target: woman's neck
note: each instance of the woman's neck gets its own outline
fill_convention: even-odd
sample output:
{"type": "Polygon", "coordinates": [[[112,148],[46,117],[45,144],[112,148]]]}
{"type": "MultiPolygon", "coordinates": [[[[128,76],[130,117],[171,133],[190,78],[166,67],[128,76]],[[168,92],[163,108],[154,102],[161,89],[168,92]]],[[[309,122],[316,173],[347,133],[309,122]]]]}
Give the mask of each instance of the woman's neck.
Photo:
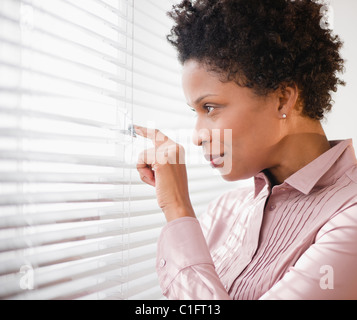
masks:
{"type": "Polygon", "coordinates": [[[283,182],[290,176],[301,169],[327,151],[331,148],[330,144],[327,138],[320,122],[315,120],[307,121],[306,118],[299,124],[295,122],[294,130],[290,130],[279,143],[276,154],[276,165],[264,171],[274,186],[283,182]]]}

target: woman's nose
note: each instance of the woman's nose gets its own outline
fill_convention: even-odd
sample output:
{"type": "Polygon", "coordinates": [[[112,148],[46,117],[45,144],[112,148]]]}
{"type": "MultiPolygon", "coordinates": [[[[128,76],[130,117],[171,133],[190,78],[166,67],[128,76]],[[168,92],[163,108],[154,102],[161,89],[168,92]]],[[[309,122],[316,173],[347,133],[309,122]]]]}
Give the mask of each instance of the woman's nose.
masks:
{"type": "Polygon", "coordinates": [[[196,127],[193,132],[192,140],[193,140],[194,145],[199,146],[203,146],[204,143],[210,142],[211,138],[211,135],[209,129],[205,128],[198,128],[196,127]]]}

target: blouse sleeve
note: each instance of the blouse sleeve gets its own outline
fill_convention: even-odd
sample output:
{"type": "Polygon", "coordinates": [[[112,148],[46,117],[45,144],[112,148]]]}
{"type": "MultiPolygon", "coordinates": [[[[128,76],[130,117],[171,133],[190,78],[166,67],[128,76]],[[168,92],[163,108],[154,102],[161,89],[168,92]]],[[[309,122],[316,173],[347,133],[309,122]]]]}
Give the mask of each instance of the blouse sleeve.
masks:
{"type": "Polygon", "coordinates": [[[348,209],[338,214],[322,227],[317,235],[315,243],[300,257],[296,263],[274,287],[261,297],[261,299],[310,300],[357,300],[357,206],[353,206],[348,209]]]}
{"type": "Polygon", "coordinates": [[[173,221],[167,224],[163,229],[158,242],[157,262],[156,266],[159,277],[159,280],[163,293],[167,298],[177,300],[217,300],[230,299],[216,272],[207,244],[200,225],[197,219],[188,217],[184,217],[173,221]]]}

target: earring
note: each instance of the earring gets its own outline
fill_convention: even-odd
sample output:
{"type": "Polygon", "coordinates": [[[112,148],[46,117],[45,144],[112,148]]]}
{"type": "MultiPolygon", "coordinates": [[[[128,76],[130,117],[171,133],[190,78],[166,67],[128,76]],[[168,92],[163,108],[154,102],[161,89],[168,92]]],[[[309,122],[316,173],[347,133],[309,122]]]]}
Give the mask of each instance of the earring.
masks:
{"type": "Polygon", "coordinates": [[[287,115],[285,114],[282,115],[283,119],[287,119],[287,115]]]}

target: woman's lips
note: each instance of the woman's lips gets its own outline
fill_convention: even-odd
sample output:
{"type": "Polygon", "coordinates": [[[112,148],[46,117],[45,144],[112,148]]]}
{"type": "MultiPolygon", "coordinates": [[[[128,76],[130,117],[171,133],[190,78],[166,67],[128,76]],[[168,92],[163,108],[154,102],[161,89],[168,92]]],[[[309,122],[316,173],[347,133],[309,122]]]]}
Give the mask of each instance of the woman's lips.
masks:
{"type": "MultiPolygon", "coordinates": [[[[215,168],[223,167],[224,163],[224,155],[211,155],[209,156],[209,160],[210,162],[212,167],[215,168]]],[[[207,157],[206,158],[207,160],[207,157]]]]}

